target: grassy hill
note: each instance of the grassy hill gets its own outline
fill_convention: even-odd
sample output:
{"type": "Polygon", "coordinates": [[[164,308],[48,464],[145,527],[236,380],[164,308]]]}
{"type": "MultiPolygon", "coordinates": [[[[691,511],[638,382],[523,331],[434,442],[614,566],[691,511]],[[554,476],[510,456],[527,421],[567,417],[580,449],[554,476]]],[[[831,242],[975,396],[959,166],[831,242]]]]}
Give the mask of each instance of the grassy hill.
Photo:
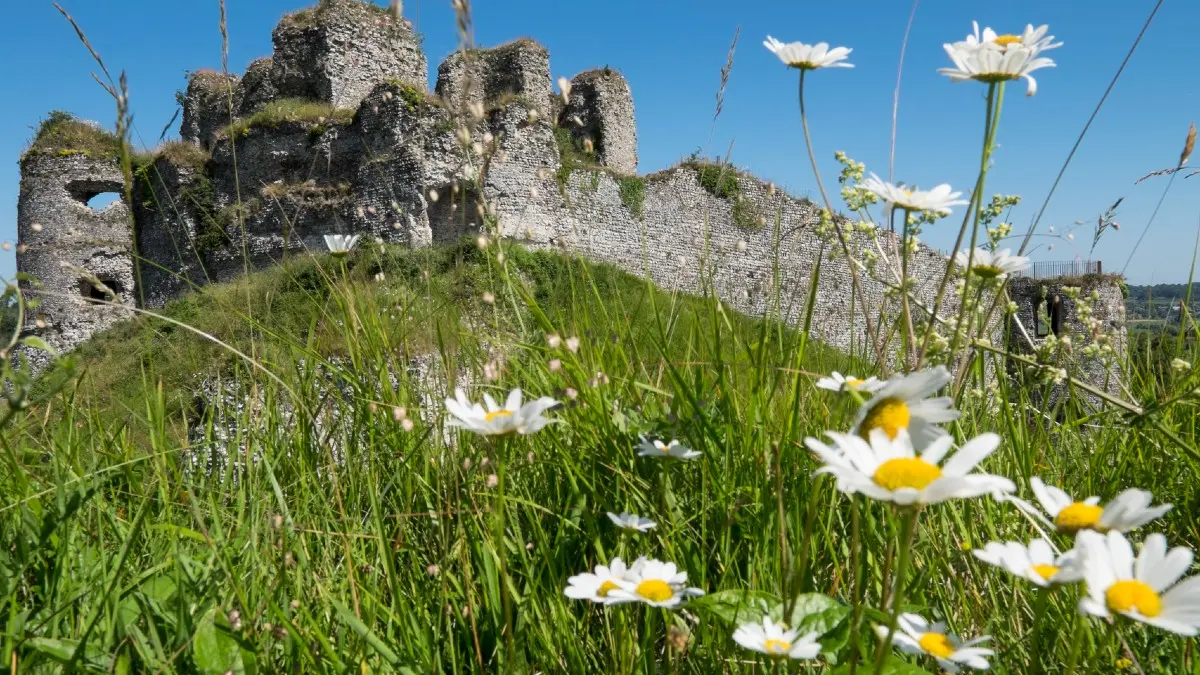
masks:
{"type": "MultiPolygon", "coordinates": [[[[729,638],[735,625],[765,608],[821,635],[824,653],[814,670],[831,672],[848,653],[872,661],[879,604],[888,591],[905,520],[883,503],[844,497],[831,479],[812,477],[818,466],[803,439],[851,426],[858,405],[853,396],[816,389],[815,375],[835,370],[867,376],[861,365],[774,320],[738,317],[714,300],[669,294],[623,272],[549,252],[468,242],[419,251],[364,246],[343,261],[308,255],[228,284],[210,286],[97,336],[36,387],[33,405],[18,412],[0,438],[0,610],[6,618],[3,650],[19,672],[659,672],[762,672],[758,661],[729,638]],[[670,561],[709,594],[674,612],[639,606],[602,607],[564,597],[567,579],[619,555],[628,562],[642,554],[670,561]],[[489,438],[448,430],[441,397],[458,382],[500,398],[512,387],[558,399],[553,424],[535,435],[489,438]],[[689,461],[637,456],[640,435],[679,442],[703,454],[689,461]],[[617,529],[607,513],[639,513],[657,524],[645,533],[617,529]],[[201,383],[221,396],[197,396],[201,383]]],[[[1031,412],[1027,391],[1004,380],[969,383],[956,403],[964,417],[948,427],[958,440],[996,431],[1003,443],[982,467],[1024,486],[1033,475],[1110,499],[1118,487],[1141,485],[1177,507],[1155,526],[1177,540],[1197,532],[1196,460],[1177,448],[1198,438],[1196,418],[1186,400],[1138,419],[1110,411],[1049,426],[1031,412]]],[[[997,673],[1026,672],[1036,653],[1067,654],[1080,641],[1112,663],[1118,642],[1076,618],[1074,588],[1048,597],[1018,590],[1011,577],[968,554],[990,540],[1027,539],[1030,525],[1011,505],[980,499],[931,506],[918,520],[905,607],[949,619],[962,633],[995,635],[997,673]],[[1044,627],[1039,644],[1028,639],[1035,605],[1044,627]]],[[[1122,631],[1148,672],[1186,672],[1192,658],[1181,644],[1144,631],[1122,631]]],[[[884,673],[933,673],[933,661],[892,656],[884,673]]],[[[1176,384],[1134,378],[1130,383],[1148,404],[1176,384]]],[[[804,307],[806,298],[778,298],[778,307],[804,307]]]]}

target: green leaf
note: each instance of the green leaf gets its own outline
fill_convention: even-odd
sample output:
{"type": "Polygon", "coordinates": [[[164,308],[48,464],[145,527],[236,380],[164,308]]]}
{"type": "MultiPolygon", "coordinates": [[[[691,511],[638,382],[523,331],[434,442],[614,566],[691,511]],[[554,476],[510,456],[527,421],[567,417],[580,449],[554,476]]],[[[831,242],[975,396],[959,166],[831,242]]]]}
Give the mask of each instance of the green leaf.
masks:
{"type": "Polygon", "coordinates": [[[341,603],[334,599],[330,598],[331,603],[337,611],[339,618],[370,645],[374,651],[392,666],[399,666],[399,657],[376,635],[372,632],[370,628],[341,603]]]}
{"type": "Polygon", "coordinates": [[[25,345],[38,350],[46,352],[52,355],[56,353],[54,349],[40,337],[33,335],[27,335],[20,341],[25,345]]]}
{"type": "Polygon", "coordinates": [[[779,604],[778,598],[772,594],[762,591],[730,589],[709,594],[688,602],[688,608],[700,612],[707,612],[733,625],[759,621],[767,614],[769,608],[779,604]]]}
{"type": "MultiPolygon", "coordinates": [[[[850,609],[838,601],[826,595],[818,593],[808,593],[797,596],[790,617],[783,621],[790,627],[799,629],[802,633],[815,632],[823,636],[838,627],[850,614],[850,609]]],[[[771,607],[770,615],[777,620],[782,620],[786,603],[779,603],[771,607]]]]}
{"type": "MultiPolygon", "coordinates": [[[[78,640],[33,637],[24,641],[25,646],[46,655],[59,662],[65,664],[70,662],[79,644],[78,640]]],[[[79,662],[87,670],[91,672],[111,672],[113,664],[111,656],[102,652],[99,648],[87,645],[79,662]]]]}
{"type": "MultiPolygon", "coordinates": [[[[896,655],[889,655],[881,672],[884,675],[931,675],[928,671],[906,661],[896,655]]],[[[873,673],[873,663],[865,663],[860,660],[855,673],[873,673]]],[[[829,675],[847,675],[850,671],[849,664],[844,664],[830,671],[829,675]]]]}
{"type": "Polygon", "coordinates": [[[210,608],[201,619],[193,637],[193,661],[199,672],[214,675],[230,672],[240,674],[249,673],[243,660],[241,647],[237,640],[226,628],[217,626],[216,621],[216,608],[210,608]]]}

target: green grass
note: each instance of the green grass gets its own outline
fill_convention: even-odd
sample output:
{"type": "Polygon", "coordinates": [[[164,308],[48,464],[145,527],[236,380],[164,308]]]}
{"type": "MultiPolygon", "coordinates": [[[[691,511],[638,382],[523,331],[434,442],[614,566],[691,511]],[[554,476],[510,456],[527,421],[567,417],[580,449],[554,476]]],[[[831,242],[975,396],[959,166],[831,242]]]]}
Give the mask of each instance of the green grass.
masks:
{"type": "Polygon", "coordinates": [[[29,146],[22,155],[22,162],[27,158],[38,155],[45,155],[62,157],[80,155],[96,159],[118,160],[121,156],[123,143],[116,135],[78,119],[68,113],[60,111],[52,111],[39,125],[29,146]]]}
{"type": "MultiPolygon", "coordinates": [[[[505,244],[503,260],[470,242],[414,252],[365,246],[340,264],[326,257],[297,257],[285,265],[175,300],[163,313],[193,330],[159,319],[132,320],[98,336],[75,353],[72,378],[48,377],[5,432],[0,541],[24,543],[1,551],[9,644],[28,673],[55,670],[86,634],[80,668],[216,672],[252,663],[261,672],[379,672],[402,666],[423,672],[526,669],[548,672],[754,671],[754,659],[729,640],[733,600],[778,597],[781,584],[804,594],[796,620],[827,628],[830,652],[847,658],[848,606],[859,593],[873,607],[883,592],[886,561],[898,535],[898,520],[882,505],[856,501],[862,546],[852,544],[854,509],[828,478],[817,478],[802,439],[851,424],[853,401],[813,387],[813,374],[835,369],[863,374],[863,366],[774,321],[739,318],[710,299],[670,295],[611,268],[505,244]],[[563,597],[567,578],[615,555],[676,561],[711,598],[692,602],[689,616],[627,606],[604,610],[563,597]],[[566,402],[543,433],[494,442],[444,431],[440,395],[466,373],[474,392],[520,388],[566,402]],[[705,454],[690,463],[636,457],[638,434],[677,439],[705,454]],[[196,419],[195,383],[205,375],[236,383],[234,402],[212,404],[196,419]],[[621,534],[608,522],[605,511],[639,512],[660,524],[646,535],[621,534]],[[230,419],[236,421],[235,453],[207,472],[190,457],[208,458],[230,419]],[[546,333],[580,338],[578,353],[547,345],[546,333]],[[188,424],[214,425],[205,441],[189,444],[188,424]],[[666,628],[686,628],[686,651],[671,648],[666,628]],[[431,378],[417,378],[410,365],[424,357],[436,364],[431,378]],[[862,554],[862,582],[855,585],[851,550],[862,554]],[[482,375],[502,355],[497,382],[482,375]],[[503,492],[487,481],[503,467],[503,492]],[[410,432],[392,415],[403,406],[410,432]]],[[[1030,392],[1001,381],[992,395],[965,395],[955,437],[997,431],[1004,443],[983,467],[1023,483],[1034,474],[1066,486],[1073,494],[1112,497],[1120,486],[1139,485],[1177,506],[1157,527],[1175,540],[1195,536],[1197,463],[1154,430],[1161,423],[1193,445],[1200,434],[1190,408],[1167,408],[1145,424],[1128,424],[1113,412],[1082,419],[1066,407],[1066,426],[1051,429],[1026,416],[1030,392]]],[[[907,603],[913,610],[947,615],[956,631],[995,635],[998,673],[1027,672],[1032,595],[965,552],[988,541],[1028,537],[1028,524],[1009,507],[985,499],[931,506],[920,518],[907,603]]],[[[1148,672],[1181,672],[1190,661],[1177,642],[1125,625],[1121,631],[1148,672]]],[[[1047,654],[1065,654],[1075,615],[1073,589],[1051,599],[1047,654]]],[[[1147,399],[1169,397],[1179,382],[1134,378],[1130,384],[1147,399]]],[[[1112,637],[1099,630],[1084,634],[1087,653],[1114,662],[1112,637]]],[[[858,644],[869,661],[874,642],[864,624],[858,644]]]]}
{"type": "Polygon", "coordinates": [[[275,129],[286,124],[304,124],[309,130],[310,135],[320,135],[331,125],[347,125],[354,119],[355,109],[337,108],[327,103],[302,99],[289,98],[271,101],[265,104],[251,116],[238,120],[222,131],[222,135],[229,137],[245,136],[253,129],[260,128],[275,129]]]}

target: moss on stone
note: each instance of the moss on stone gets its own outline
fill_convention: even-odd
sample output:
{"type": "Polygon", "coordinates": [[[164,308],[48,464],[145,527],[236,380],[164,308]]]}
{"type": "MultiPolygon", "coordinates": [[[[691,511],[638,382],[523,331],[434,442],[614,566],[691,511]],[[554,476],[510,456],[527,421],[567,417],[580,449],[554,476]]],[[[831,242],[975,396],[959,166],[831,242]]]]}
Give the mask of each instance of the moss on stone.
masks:
{"type": "Polygon", "coordinates": [[[399,98],[409,112],[416,112],[422,108],[432,106],[441,108],[441,101],[426,92],[396,78],[390,78],[385,83],[394,89],[393,94],[399,98]]]}
{"type": "Polygon", "coordinates": [[[129,151],[128,145],[114,134],[102,129],[95,125],[78,119],[69,113],[62,111],[52,111],[40,124],[31,143],[22,156],[22,161],[32,156],[41,155],[66,157],[80,155],[96,159],[119,159],[123,153],[129,151]]]}
{"type": "MultiPolygon", "coordinates": [[[[555,176],[559,186],[560,193],[564,193],[572,173],[578,170],[594,169],[598,163],[598,158],[594,151],[590,152],[584,148],[578,143],[569,129],[564,127],[556,126],[553,131],[560,158],[560,166],[555,176]]],[[[593,189],[598,186],[598,177],[596,177],[596,184],[593,189]]]]}
{"type": "Polygon", "coordinates": [[[317,5],[284,15],[279,22],[281,26],[300,28],[307,28],[317,26],[327,19],[339,5],[343,6],[354,5],[372,14],[374,18],[392,20],[394,15],[386,8],[368,1],[358,0],[319,0],[317,5]]]}
{"type": "Polygon", "coordinates": [[[645,198],[646,181],[642,178],[635,176],[618,176],[616,179],[622,204],[626,206],[635,217],[641,217],[643,213],[645,198]]]}
{"type": "Polygon", "coordinates": [[[266,103],[251,116],[236,121],[221,132],[220,137],[237,137],[246,135],[251,130],[257,128],[266,128],[275,129],[286,124],[309,125],[310,134],[316,129],[316,135],[323,133],[329,125],[347,125],[353,120],[355,113],[354,109],[338,108],[324,102],[293,98],[284,98],[266,103]]]}
{"type": "Polygon", "coordinates": [[[210,158],[210,154],[198,145],[181,141],[170,141],[160,146],[154,153],[154,159],[163,158],[176,167],[184,167],[199,171],[203,170],[210,158]]]}
{"type": "Polygon", "coordinates": [[[697,160],[688,160],[683,164],[696,172],[699,183],[706,192],[716,197],[728,200],[732,203],[731,216],[734,226],[745,229],[760,229],[763,225],[758,213],[751,202],[744,197],[739,176],[736,170],[727,164],[697,160]]]}

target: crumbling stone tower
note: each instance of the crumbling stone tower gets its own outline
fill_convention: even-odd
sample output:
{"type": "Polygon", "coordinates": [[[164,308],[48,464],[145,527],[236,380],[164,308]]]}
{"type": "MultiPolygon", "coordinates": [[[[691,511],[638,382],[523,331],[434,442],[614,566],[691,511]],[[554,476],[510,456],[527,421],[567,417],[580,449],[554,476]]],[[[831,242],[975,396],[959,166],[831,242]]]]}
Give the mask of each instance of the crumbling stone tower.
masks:
{"type": "Polygon", "coordinates": [[[632,175],[637,173],[637,138],[632,93],[627,81],[618,71],[606,67],[581,73],[571,80],[569,101],[560,115],[559,125],[570,129],[577,143],[582,146],[584,139],[590,139],[600,164],[620,173],[632,175]]]}
{"type": "Polygon", "coordinates": [[[439,65],[435,92],[451,110],[465,111],[473,103],[482,103],[487,107],[501,106],[519,99],[537,110],[543,117],[549,112],[551,94],[549,54],[545,47],[528,38],[522,38],[494,48],[454,52],[439,65]]]}
{"type": "Polygon", "coordinates": [[[338,108],[354,108],[380,82],[394,79],[422,90],[426,89],[426,61],[417,39],[406,20],[398,19],[389,11],[376,5],[355,0],[320,0],[317,6],[286,15],[273,32],[274,54],[271,63],[271,79],[279,96],[327,102],[338,108]]]}
{"type": "Polygon", "coordinates": [[[37,286],[22,281],[23,289],[41,302],[33,314],[45,324],[36,330],[44,340],[60,351],[71,349],[96,332],[127,316],[125,311],[95,301],[110,301],[132,306],[135,293],[128,206],[121,199],[95,210],[87,202],[104,193],[124,194],[124,181],[118,158],[121,141],[93,124],[76,120],[62,113],[52,113],[21,160],[21,181],[18,204],[18,271],[37,278],[37,286]],[[110,295],[94,282],[98,281],[114,294],[110,295]]]}
{"type": "Polygon", "coordinates": [[[231,106],[235,109],[240,106],[232,97],[239,92],[237,77],[210,70],[202,70],[189,74],[188,83],[181,102],[183,110],[180,132],[182,140],[199,145],[207,149],[211,147],[217,133],[232,123],[231,106]]]}
{"type": "MultiPolygon", "coordinates": [[[[1127,352],[1127,337],[1123,294],[1117,277],[1098,274],[1087,274],[1077,277],[1032,278],[1018,277],[1009,280],[1008,293],[1017,310],[1008,321],[1008,346],[1014,353],[1030,355],[1055,345],[1052,356],[1055,365],[1075,377],[1111,394],[1118,394],[1124,381],[1120,366],[1127,352]],[[1068,287],[1079,288],[1077,298],[1069,297],[1068,287]]],[[[1046,400],[1042,400],[1042,388],[1032,385],[1031,398],[1047,412],[1071,391],[1065,383],[1050,386],[1046,400]]],[[[1093,395],[1074,389],[1075,396],[1081,395],[1090,406],[1099,407],[1100,401],[1093,395]]],[[[1028,384],[1033,380],[1017,379],[1028,384]]]]}

